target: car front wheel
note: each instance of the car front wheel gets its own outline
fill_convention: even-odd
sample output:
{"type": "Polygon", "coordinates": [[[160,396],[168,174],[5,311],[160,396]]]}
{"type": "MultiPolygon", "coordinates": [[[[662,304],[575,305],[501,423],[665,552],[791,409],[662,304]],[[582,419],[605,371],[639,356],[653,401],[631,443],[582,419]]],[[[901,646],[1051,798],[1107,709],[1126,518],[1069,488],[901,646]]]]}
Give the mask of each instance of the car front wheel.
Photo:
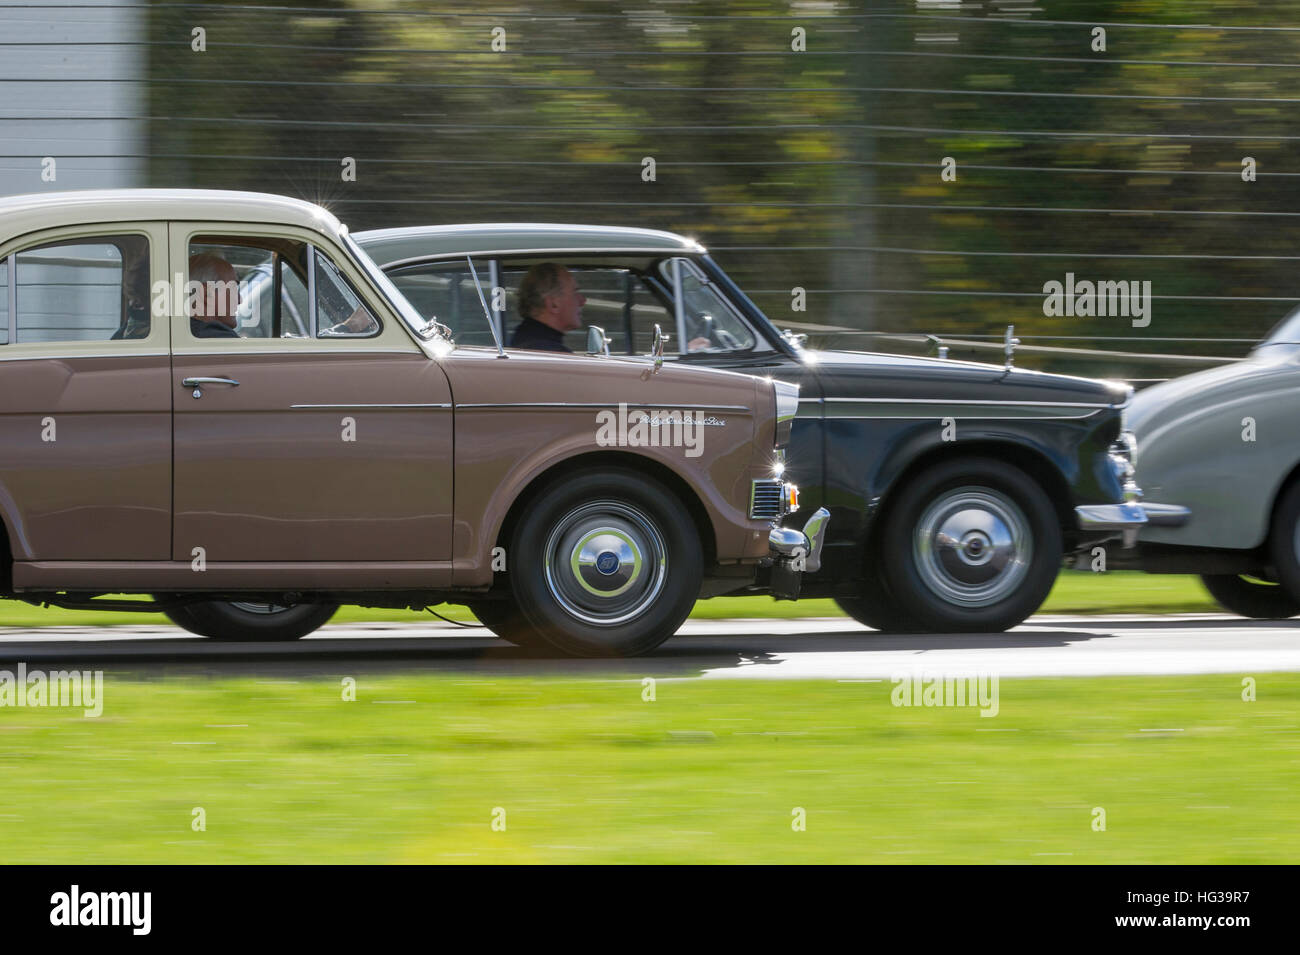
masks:
{"type": "Polygon", "coordinates": [[[945,462],[919,473],[902,488],[886,516],[882,536],[883,569],[889,589],[902,611],[927,630],[997,632],[1014,627],[1039,608],[1049,593],[1062,564],[1062,535],[1052,503],[1040,486],[1020,469],[989,458],[966,458],[945,462]]]}
{"type": "Polygon", "coordinates": [[[1264,582],[1237,575],[1201,575],[1201,580],[1210,594],[1220,606],[1232,613],[1245,617],[1259,619],[1286,619],[1300,614],[1300,602],[1293,598],[1281,585],[1264,582]]]}
{"type": "Polygon", "coordinates": [[[682,502],[658,482],[634,471],[613,469],[570,476],[550,486],[530,503],[514,533],[511,551],[511,586],[517,605],[537,633],[558,650],[577,656],[631,656],[648,652],[672,636],[690,612],[699,591],[703,568],[701,542],[682,502]]]}
{"type": "Polygon", "coordinates": [[[315,631],[332,617],[338,608],[338,604],[302,604],[290,607],[269,603],[254,602],[202,601],[166,610],[164,614],[176,624],[188,631],[207,638],[241,642],[268,642],[297,640],[315,631]]]}
{"type": "MultiPolygon", "coordinates": [[[[1275,511],[1270,532],[1270,546],[1273,563],[1281,590],[1291,599],[1300,601],[1300,482],[1293,484],[1282,496],[1275,511]]],[[[1286,616],[1296,615],[1296,610],[1286,616]]]]}

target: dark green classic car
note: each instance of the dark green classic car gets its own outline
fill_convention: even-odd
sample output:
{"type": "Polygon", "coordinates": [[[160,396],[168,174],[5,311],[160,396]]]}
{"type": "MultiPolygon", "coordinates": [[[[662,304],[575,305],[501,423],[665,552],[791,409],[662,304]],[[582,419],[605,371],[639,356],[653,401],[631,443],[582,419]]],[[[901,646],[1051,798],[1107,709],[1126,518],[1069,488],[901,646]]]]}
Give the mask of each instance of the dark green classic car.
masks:
{"type": "MultiPolygon", "coordinates": [[[[803,576],[802,595],[834,597],[844,610],[866,625],[889,630],[998,631],[1017,625],[1043,603],[1067,555],[1119,535],[1131,542],[1146,518],[1133,477],[1131,435],[1124,434],[1124,410],[1132,394],[1127,385],[964,361],[805,348],[800,337],[778,330],[696,241],[675,234],[641,229],[541,224],[480,224],[405,228],[360,233],[355,237],[422,314],[448,325],[460,344],[490,346],[508,339],[518,319],[516,290],[523,275],[538,262],[565,265],[585,296],[584,321],[599,327],[612,353],[641,356],[653,348],[656,326],[671,333],[675,346],[665,357],[673,361],[771,376],[800,385],[800,404],[788,453],[788,478],[800,486],[805,508],[827,507],[831,514],[820,571],[803,576]],[[479,290],[496,328],[485,321],[479,290]]],[[[586,337],[572,345],[586,351],[586,337]]]]}

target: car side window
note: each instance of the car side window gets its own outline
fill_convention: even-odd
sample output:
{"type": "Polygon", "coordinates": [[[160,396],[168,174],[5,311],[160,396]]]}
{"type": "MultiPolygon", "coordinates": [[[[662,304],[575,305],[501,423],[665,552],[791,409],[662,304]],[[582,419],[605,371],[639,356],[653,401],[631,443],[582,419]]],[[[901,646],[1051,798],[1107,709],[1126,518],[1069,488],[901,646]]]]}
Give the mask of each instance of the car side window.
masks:
{"type": "MultiPolygon", "coordinates": [[[[673,333],[673,316],[634,269],[565,263],[586,301],[582,308],[582,325],[601,326],[610,342],[610,354],[647,355],[651,349],[654,327],[657,323],[665,334],[673,333]]],[[[531,264],[503,262],[501,270],[502,283],[506,290],[507,320],[507,339],[520,320],[517,309],[517,289],[531,264]]],[[[577,351],[585,347],[585,338],[572,345],[577,351]]],[[[586,335],[580,329],[575,335],[586,335]]]]}
{"type": "Polygon", "coordinates": [[[378,333],[380,327],[378,321],[348,281],[328,258],[318,251],[313,252],[317,338],[342,337],[370,337],[378,333]]]}
{"type": "MultiPolygon", "coordinates": [[[[451,329],[453,338],[458,344],[494,347],[495,343],[468,265],[462,261],[431,263],[398,270],[390,274],[390,278],[399,290],[426,320],[435,319],[451,329]]],[[[485,301],[490,301],[492,295],[487,264],[476,265],[485,301]]],[[[507,330],[511,327],[507,318],[507,330]]]]}
{"type": "Polygon", "coordinates": [[[6,342],[63,342],[127,340],[147,337],[150,330],[150,251],[147,237],[134,235],[119,235],[55,242],[18,252],[13,258],[12,294],[5,283],[6,342]]]}
{"type": "Polygon", "coordinates": [[[349,282],[323,253],[310,244],[290,240],[197,236],[189,245],[187,298],[192,336],[207,339],[234,338],[289,339],[373,337],[381,326],[349,282]]]}

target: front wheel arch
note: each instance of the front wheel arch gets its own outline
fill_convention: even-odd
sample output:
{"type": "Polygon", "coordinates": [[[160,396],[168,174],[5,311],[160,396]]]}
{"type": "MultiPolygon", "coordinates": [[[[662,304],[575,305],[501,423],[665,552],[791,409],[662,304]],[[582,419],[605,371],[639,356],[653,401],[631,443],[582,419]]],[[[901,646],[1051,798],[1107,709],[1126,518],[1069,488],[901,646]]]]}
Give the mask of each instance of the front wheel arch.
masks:
{"type": "Polygon", "coordinates": [[[861,564],[860,573],[869,572],[874,554],[878,553],[885,516],[895,504],[901,491],[921,473],[956,459],[992,457],[1018,468],[1039,485],[1052,503],[1064,538],[1068,542],[1077,529],[1071,492],[1064,475],[1048,458],[1033,449],[1017,443],[975,440],[968,442],[958,442],[931,449],[917,456],[902,469],[885,489],[876,505],[870,510],[868,523],[857,550],[861,564]]]}
{"type": "MultiPolygon", "coordinates": [[[[656,460],[625,452],[608,451],[581,454],[554,464],[531,479],[512,503],[493,538],[492,546],[503,546],[511,540],[520,519],[534,501],[552,485],[581,472],[626,468],[643,473],[664,485],[687,509],[698,531],[706,567],[716,564],[717,544],[717,531],[696,492],[676,473],[656,460]]],[[[509,565],[509,556],[507,552],[507,569],[509,565]]]]}

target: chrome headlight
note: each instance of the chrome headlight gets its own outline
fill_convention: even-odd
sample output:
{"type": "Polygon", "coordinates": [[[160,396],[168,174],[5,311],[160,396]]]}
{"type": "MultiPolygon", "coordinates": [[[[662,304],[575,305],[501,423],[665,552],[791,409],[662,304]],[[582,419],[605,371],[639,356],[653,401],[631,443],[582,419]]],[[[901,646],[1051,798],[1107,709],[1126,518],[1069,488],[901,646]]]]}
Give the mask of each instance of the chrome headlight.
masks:
{"type": "Polygon", "coordinates": [[[780,448],[785,446],[789,443],[793,422],[798,410],[799,394],[799,386],[788,382],[774,381],[773,385],[776,404],[775,435],[775,447],[780,448]]]}

